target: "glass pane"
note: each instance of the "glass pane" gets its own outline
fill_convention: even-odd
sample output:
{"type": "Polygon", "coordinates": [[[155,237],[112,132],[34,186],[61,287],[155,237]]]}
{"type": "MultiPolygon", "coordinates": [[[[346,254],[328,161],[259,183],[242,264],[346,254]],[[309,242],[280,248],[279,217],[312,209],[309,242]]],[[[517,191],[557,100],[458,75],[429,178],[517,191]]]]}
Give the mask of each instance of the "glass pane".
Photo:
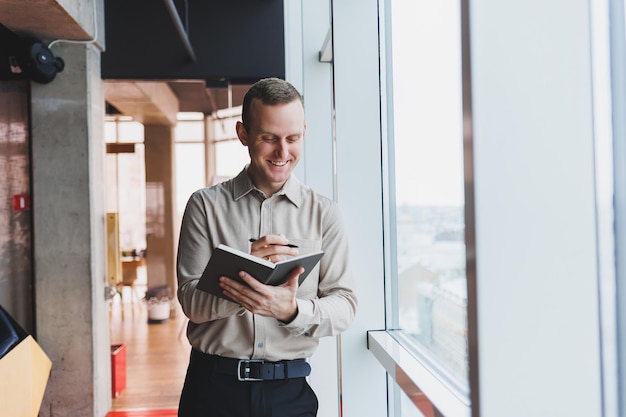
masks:
{"type": "Polygon", "coordinates": [[[444,373],[463,384],[467,384],[468,360],[467,349],[464,196],[462,122],[461,48],[460,37],[460,5],[458,0],[392,0],[391,7],[393,102],[393,143],[392,164],[395,171],[395,222],[397,286],[396,326],[404,330],[416,344],[418,350],[444,373]]]}
{"type": "Polygon", "coordinates": [[[220,178],[229,178],[237,175],[249,161],[248,148],[243,146],[239,140],[230,140],[226,141],[216,142],[215,146],[216,158],[216,176],[220,178]]]}
{"type": "Polygon", "coordinates": [[[214,120],[211,126],[213,127],[213,134],[212,138],[217,141],[232,140],[238,141],[236,133],[236,123],[241,120],[241,114],[233,117],[226,117],[219,119],[214,120]]]}
{"type": "Polygon", "coordinates": [[[104,136],[105,142],[109,143],[113,143],[117,141],[117,122],[115,121],[105,121],[104,126],[104,136]]]}
{"type": "Polygon", "coordinates": [[[178,142],[204,142],[204,121],[179,121],[175,128],[175,140],[178,142]]]}
{"type": "Polygon", "coordinates": [[[142,143],[144,140],[144,127],[141,123],[134,121],[121,121],[117,123],[118,134],[117,132],[117,142],[121,142],[142,143]]]}
{"type": "Polygon", "coordinates": [[[190,195],[197,190],[206,186],[205,181],[205,148],[203,143],[177,143],[175,152],[176,156],[176,201],[178,213],[183,213],[185,206],[190,195]]]}
{"type": "Polygon", "coordinates": [[[145,148],[143,143],[135,145],[135,153],[123,153],[112,155],[117,161],[116,173],[117,191],[117,209],[119,213],[120,245],[123,250],[129,252],[133,250],[139,251],[146,248],[146,231],[145,227],[146,221],[145,213],[146,201],[145,193],[137,191],[145,189],[145,148]]]}

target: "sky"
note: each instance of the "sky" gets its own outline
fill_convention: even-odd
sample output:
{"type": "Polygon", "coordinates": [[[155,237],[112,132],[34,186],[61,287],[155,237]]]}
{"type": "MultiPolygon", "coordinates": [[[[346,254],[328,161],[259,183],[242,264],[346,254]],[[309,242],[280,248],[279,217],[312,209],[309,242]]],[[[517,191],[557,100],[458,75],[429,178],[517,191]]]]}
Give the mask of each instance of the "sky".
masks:
{"type": "Polygon", "coordinates": [[[394,119],[396,194],[397,204],[420,205],[463,205],[464,196],[463,191],[462,112],[461,81],[460,16],[458,1],[450,0],[433,1],[413,0],[395,0],[392,4],[392,27],[394,119]]]}

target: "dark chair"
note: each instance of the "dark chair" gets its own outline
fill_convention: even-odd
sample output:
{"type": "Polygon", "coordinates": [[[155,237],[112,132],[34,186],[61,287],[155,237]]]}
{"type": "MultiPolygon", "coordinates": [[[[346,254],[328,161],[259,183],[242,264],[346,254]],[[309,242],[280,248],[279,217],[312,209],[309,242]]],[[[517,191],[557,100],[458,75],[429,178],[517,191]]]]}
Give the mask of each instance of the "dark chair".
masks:
{"type": "Polygon", "coordinates": [[[29,335],[13,318],[1,305],[0,307],[0,358],[3,357],[23,340],[29,335]]]}

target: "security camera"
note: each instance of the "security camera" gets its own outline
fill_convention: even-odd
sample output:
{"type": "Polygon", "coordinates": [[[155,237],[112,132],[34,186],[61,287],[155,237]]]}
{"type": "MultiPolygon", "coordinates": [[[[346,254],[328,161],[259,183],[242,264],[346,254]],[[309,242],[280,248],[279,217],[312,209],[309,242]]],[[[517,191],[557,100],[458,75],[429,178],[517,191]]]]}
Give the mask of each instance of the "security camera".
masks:
{"type": "Polygon", "coordinates": [[[63,71],[65,65],[63,60],[59,57],[55,57],[48,47],[32,35],[27,34],[21,35],[14,32],[0,23],[0,79],[5,80],[26,78],[38,83],[46,84],[52,81],[55,77],[57,73],[63,71]]]}
{"type": "Polygon", "coordinates": [[[63,71],[65,64],[62,58],[54,56],[48,47],[38,40],[31,38],[22,38],[22,45],[16,56],[18,65],[29,79],[38,83],[45,84],[49,83],[56,77],[57,73],[63,71]]]}

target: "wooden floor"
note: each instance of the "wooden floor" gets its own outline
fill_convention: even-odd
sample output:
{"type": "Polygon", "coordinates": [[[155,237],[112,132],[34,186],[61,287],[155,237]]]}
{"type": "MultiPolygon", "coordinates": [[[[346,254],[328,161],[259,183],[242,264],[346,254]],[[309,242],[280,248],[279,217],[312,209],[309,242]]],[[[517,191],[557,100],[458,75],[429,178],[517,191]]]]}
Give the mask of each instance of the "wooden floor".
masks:
{"type": "Polygon", "coordinates": [[[165,414],[165,410],[176,410],[184,380],[189,358],[190,348],[183,329],[186,324],[186,319],[178,307],[177,317],[162,323],[148,324],[148,314],[147,305],[140,301],[134,305],[127,302],[122,303],[114,301],[111,306],[110,319],[111,326],[110,331],[112,345],[122,344],[126,345],[126,386],[117,397],[113,399],[111,416],[175,416],[175,414],[165,414]],[[136,410],[153,410],[148,413],[120,413],[121,410],[129,411],[136,410]]]}

